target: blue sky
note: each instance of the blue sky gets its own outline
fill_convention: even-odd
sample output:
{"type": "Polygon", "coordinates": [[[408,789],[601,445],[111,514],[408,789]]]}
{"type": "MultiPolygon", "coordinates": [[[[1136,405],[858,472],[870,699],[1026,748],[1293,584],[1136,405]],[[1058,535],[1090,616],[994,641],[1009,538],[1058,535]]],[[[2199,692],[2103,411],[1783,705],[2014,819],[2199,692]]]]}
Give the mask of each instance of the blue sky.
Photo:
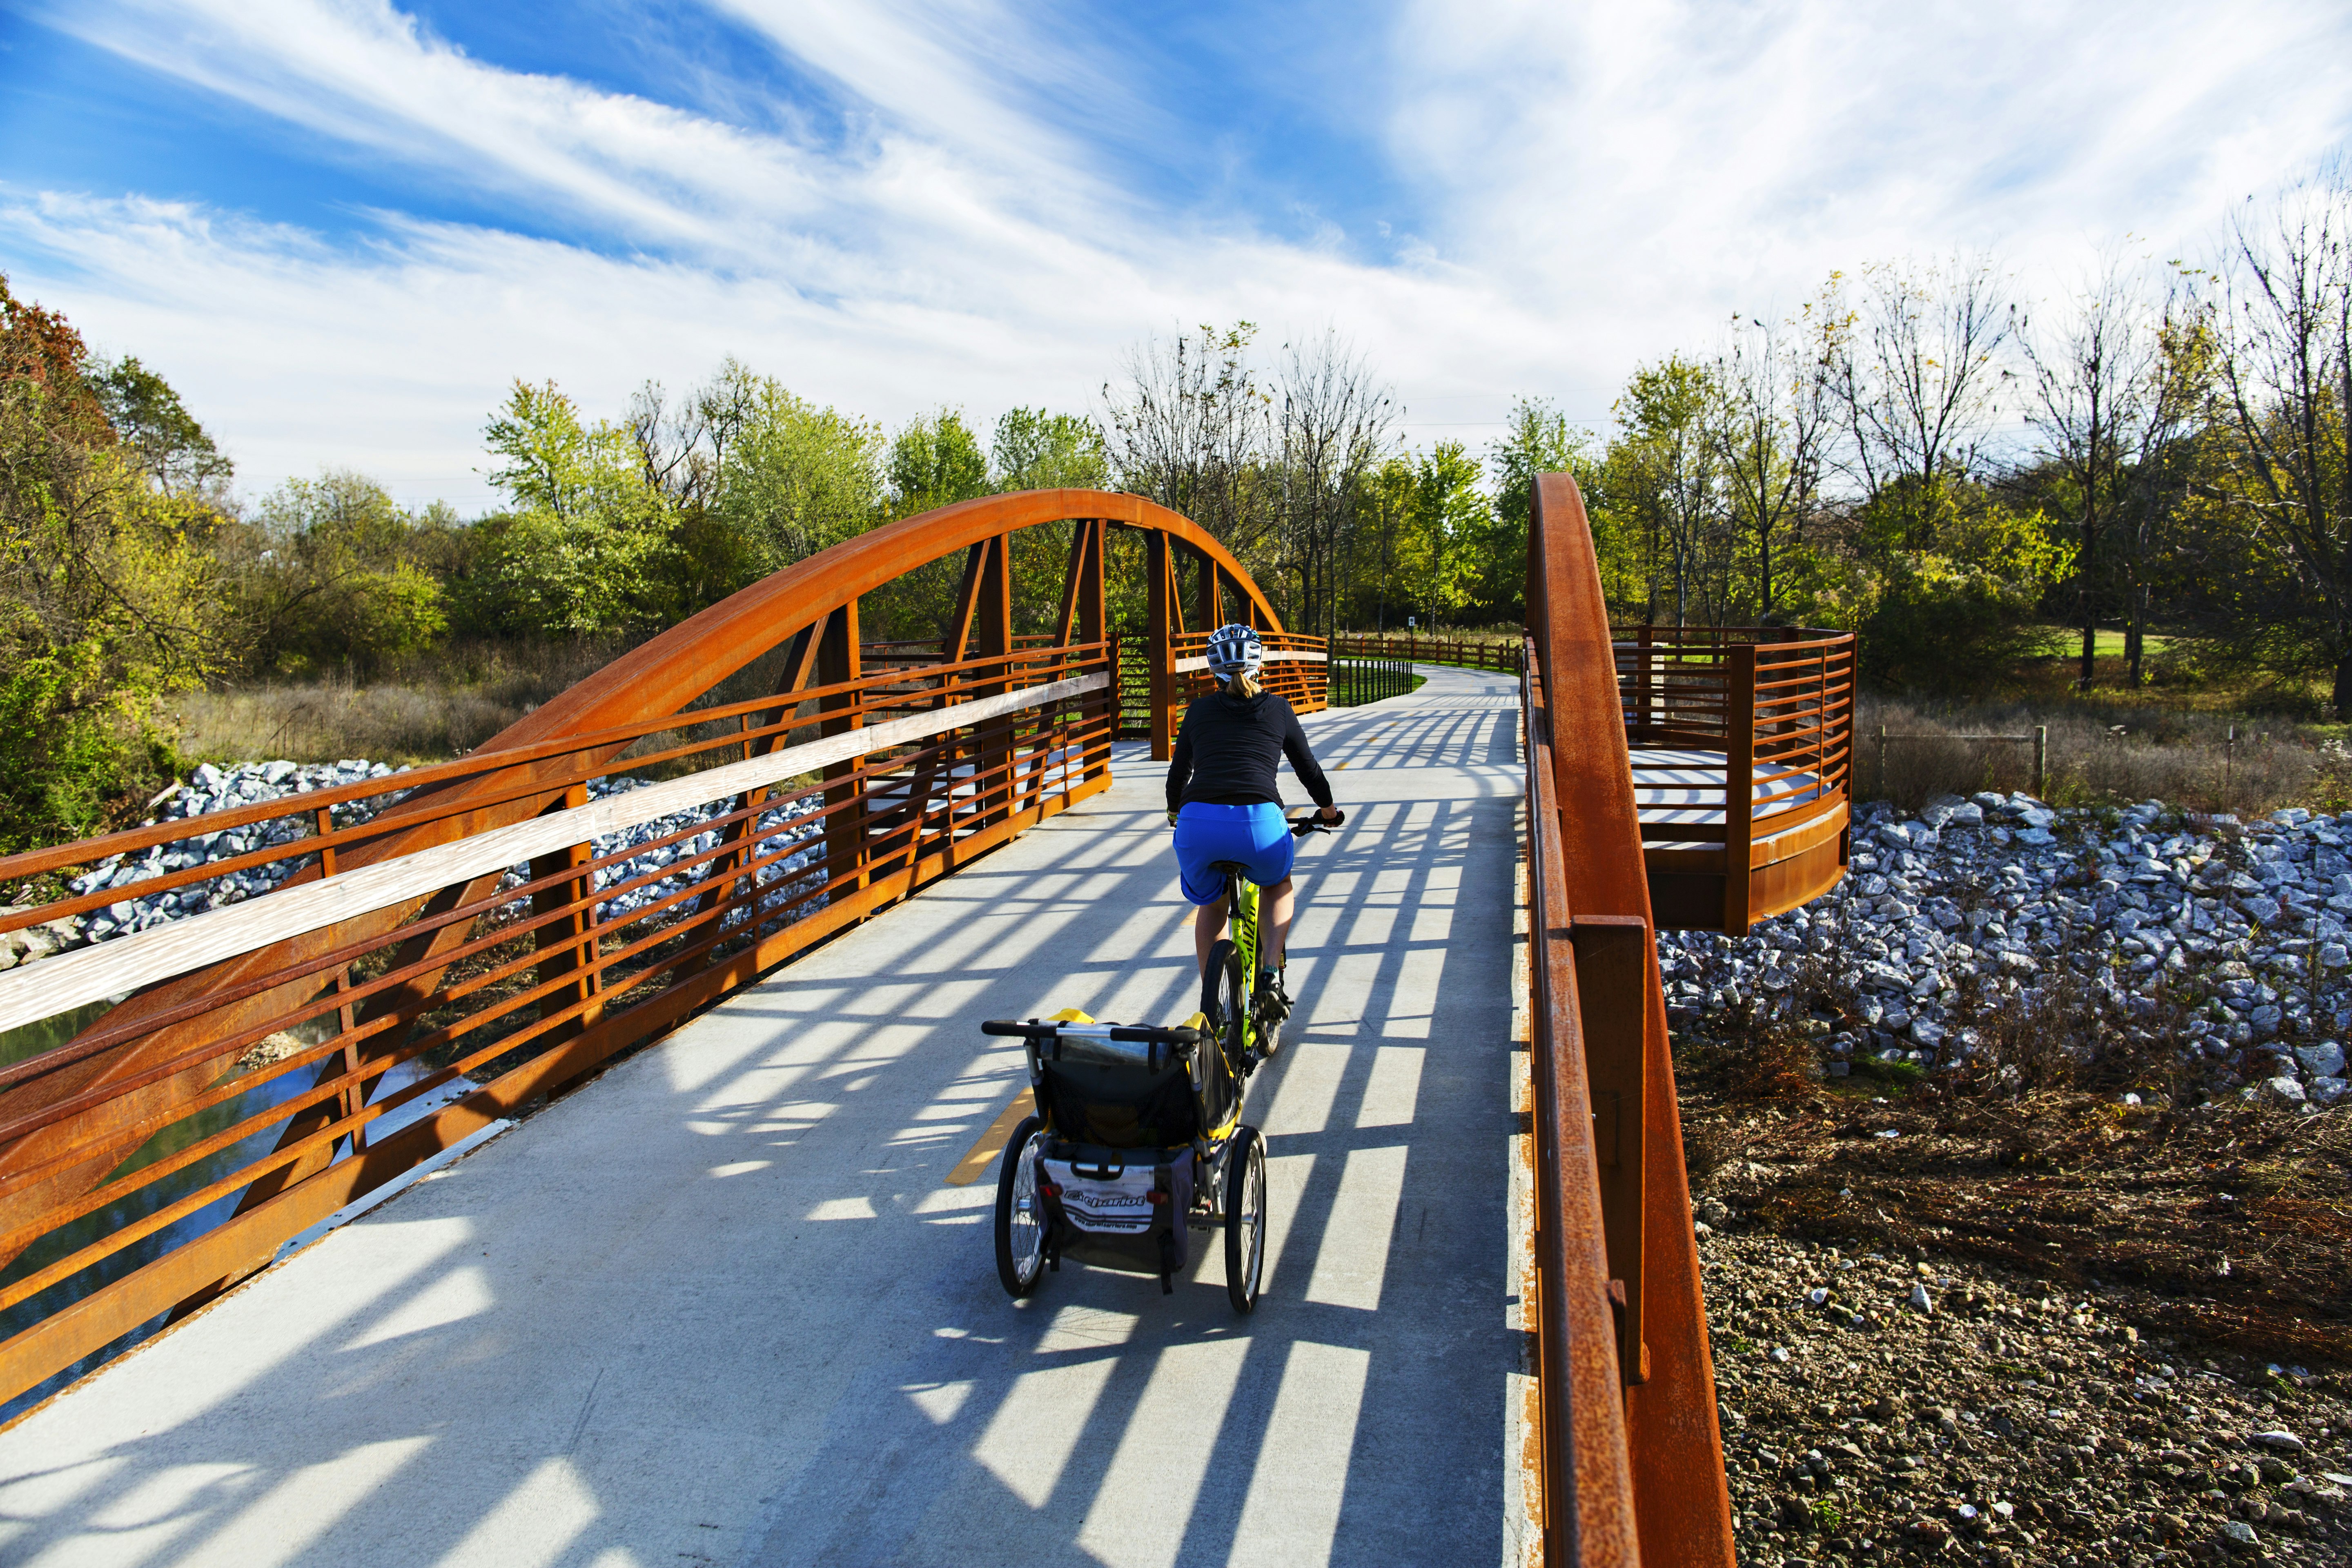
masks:
{"type": "Polygon", "coordinates": [[[555,378],[593,411],[614,413],[641,380],[689,385],[730,353],[811,396],[891,423],[944,403],[985,422],[1013,403],[1087,409],[1136,342],[1200,321],[1256,321],[1266,342],[1336,326],[1395,384],[1412,440],[1488,438],[1516,395],[1541,395],[1595,422],[1634,363],[1711,343],[1732,311],[1788,311],[1836,267],[1990,250],[2029,305],[2060,292],[2104,244],[2196,255],[2233,203],[2306,171],[2352,136],[2352,14],[2337,4],[1718,4],[1076,5],[774,0],[492,6],[359,0],[0,1],[0,265],[18,291],[66,310],[103,350],[134,353],[169,375],[236,458],[247,490],[333,463],[373,472],[404,500],[483,506],[479,426],[512,378],[555,378]]]}

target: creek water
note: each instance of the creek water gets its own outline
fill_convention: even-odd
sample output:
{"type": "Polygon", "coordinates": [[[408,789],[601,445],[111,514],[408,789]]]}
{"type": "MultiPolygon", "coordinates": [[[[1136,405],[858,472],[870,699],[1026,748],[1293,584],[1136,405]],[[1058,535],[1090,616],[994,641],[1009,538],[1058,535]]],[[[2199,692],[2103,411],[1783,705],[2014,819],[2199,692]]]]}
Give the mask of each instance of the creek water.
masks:
{"type": "MultiPolygon", "coordinates": [[[[289,1119],[274,1119],[236,1142],[48,1234],[0,1268],[0,1288],[24,1279],[208,1185],[272,1151],[289,1119]]],[[[244,1187],[226,1192],[194,1211],[0,1312],[1,1342],[221,1225],[234,1215],[244,1187]]],[[[314,1068],[272,1073],[272,1064],[241,1075],[233,1067],[223,1078],[250,1078],[250,1089],[159,1131],[106,1178],[113,1182],[292,1099],[318,1080],[314,1068]]],[[[62,1046],[105,1015],[113,1004],[100,1001],[0,1035],[0,1068],[62,1046]]],[[[161,1314],[0,1406],[2,1424],[68,1384],[131,1348],[163,1326],[169,1314],[161,1314]]],[[[370,1124],[371,1136],[380,1138],[471,1089],[472,1084],[459,1079],[370,1124]]],[[[389,1071],[370,1100],[381,1100],[425,1075],[413,1062],[389,1071]]],[[[289,1031],[307,1043],[320,1043],[333,1033],[331,1018],[289,1031]]]]}

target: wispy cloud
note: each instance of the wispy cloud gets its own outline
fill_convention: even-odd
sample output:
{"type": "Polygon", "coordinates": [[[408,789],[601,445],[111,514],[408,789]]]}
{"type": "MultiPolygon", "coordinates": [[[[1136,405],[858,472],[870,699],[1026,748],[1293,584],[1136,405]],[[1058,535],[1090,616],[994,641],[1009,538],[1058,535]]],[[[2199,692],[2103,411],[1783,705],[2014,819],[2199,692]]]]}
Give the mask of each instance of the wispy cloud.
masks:
{"type": "MultiPolygon", "coordinates": [[[[750,116],[672,102],[473,53],[382,0],[100,3],[51,12],[48,23],[181,89],[237,103],[419,194],[413,210],[359,213],[339,232],[157,196],[23,188],[0,193],[0,264],[109,345],[159,363],[222,432],[253,482],[344,461],[379,472],[405,496],[479,504],[479,421],[509,377],[551,375],[608,408],[646,375],[682,384],[732,352],[813,395],[890,419],[946,401],[986,417],[1015,401],[1082,406],[1134,338],[1193,321],[1256,319],[1274,335],[1339,324],[1394,378],[1423,436],[1482,436],[1515,392],[1549,393],[1589,417],[1636,360],[1706,339],[1730,311],[1789,306],[1832,268],[1896,254],[1987,247],[2041,269],[2127,228],[2160,245],[2191,244],[2232,199],[2305,165],[2351,131],[2352,23],[2327,5],[2089,7],[1618,6],[1409,5],[1309,27],[1232,16],[1188,18],[1216,47],[1119,32],[1074,7],[720,0],[725,19],[830,99],[750,116]],[[1237,72],[1245,84],[1208,109],[1168,68],[1188,48],[1194,83],[1237,72]],[[449,189],[510,216],[497,222],[427,218],[449,189]]],[[[660,18],[625,10],[612,49],[660,18]]],[[[317,195],[332,199],[336,163],[320,161],[317,195]]]]}

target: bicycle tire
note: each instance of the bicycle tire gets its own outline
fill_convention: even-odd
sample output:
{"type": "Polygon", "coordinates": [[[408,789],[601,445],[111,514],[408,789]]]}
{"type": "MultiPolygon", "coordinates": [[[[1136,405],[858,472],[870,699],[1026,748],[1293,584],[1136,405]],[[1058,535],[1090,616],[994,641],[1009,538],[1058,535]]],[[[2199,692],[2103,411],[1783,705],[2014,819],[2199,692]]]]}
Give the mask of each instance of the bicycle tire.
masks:
{"type": "Polygon", "coordinates": [[[1202,977],[1202,1012],[1208,1017],[1234,1072],[1245,1074],[1253,1065],[1247,1057],[1249,990],[1242,961],[1232,941],[1221,937],[1212,947],[1207,969],[1202,977]]]}
{"type": "Polygon", "coordinates": [[[1229,1300],[1238,1314],[1252,1314],[1259,1299],[1263,1273],[1266,1194],[1263,1142],[1255,1129],[1244,1125],[1237,1129],[1227,1149],[1223,1201],[1225,1215],[1224,1257],[1229,1300]]]}
{"type": "Polygon", "coordinates": [[[1025,1298],[1034,1291],[1045,1272],[1045,1218],[1036,1189],[1036,1169],[1030,1144],[1042,1132],[1042,1120],[1033,1115],[1021,1121],[1006,1143],[1002,1162],[995,1211],[995,1252],[1001,1284],[1014,1300],[1025,1298]],[[1028,1204],[1025,1225],[1018,1205],[1024,1195],[1028,1204]]]}

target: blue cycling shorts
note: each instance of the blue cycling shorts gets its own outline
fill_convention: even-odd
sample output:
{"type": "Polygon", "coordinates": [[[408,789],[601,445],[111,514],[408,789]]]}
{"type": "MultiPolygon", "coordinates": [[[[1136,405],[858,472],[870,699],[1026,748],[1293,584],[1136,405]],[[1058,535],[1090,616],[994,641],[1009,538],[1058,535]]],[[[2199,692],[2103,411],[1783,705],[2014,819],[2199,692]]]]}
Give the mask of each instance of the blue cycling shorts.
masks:
{"type": "Polygon", "coordinates": [[[1212,868],[1217,862],[1231,861],[1244,865],[1251,880],[1262,888],[1279,882],[1291,874],[1296,843],[1281,807],[1276,804],[1221,805],[1194,802],[1182,805],[1173,836],[1184,896],[1197,907],[1214,903],[1226,891],[1223,875],[1212,868]]]}

